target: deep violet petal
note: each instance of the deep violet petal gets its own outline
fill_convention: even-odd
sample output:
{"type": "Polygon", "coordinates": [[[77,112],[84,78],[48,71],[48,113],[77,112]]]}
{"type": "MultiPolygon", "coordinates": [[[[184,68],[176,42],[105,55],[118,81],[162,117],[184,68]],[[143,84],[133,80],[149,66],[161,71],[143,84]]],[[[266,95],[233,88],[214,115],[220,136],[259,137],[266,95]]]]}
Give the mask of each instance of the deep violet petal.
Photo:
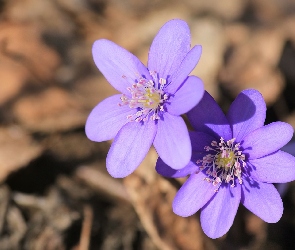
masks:
{"type": "Polygon", "coordinates": [[[219,140],[221,136],[226,140],[232,139],[232,134],[231,129],[226,117],[222,111],[219,106],[210,94],[205,90],[203,97],[199,103],[190,111],[189,111],[187,115],[190,122],[194,129],[199,132],[203,132],[208,134],[214,137],[219,140]]]}
{"type": "Polygon", "coordinates": [[[264,124],[266,113],[266,105],[264,100],[261,94],[256,90],[252,89],[248,89],[241,92],[234,101],[231,105],[227,115],[228,120],[232,128],[233,134],[233,139],[234,137],[238,143],[247,135],[256,129],[262,127],[264,124]]]}
{"type": "Polygon", "coordinates": [[[170,167],[165,163],[163,161],[161,158],[158,158],[156,165],[156,172],[165,177],[172,178],[178,178],[185,177],[193,173],[195,173],[199,171],[199,167],[195,163],[191,161],[183,168],[179,170],[174,169],[170,167]]]}

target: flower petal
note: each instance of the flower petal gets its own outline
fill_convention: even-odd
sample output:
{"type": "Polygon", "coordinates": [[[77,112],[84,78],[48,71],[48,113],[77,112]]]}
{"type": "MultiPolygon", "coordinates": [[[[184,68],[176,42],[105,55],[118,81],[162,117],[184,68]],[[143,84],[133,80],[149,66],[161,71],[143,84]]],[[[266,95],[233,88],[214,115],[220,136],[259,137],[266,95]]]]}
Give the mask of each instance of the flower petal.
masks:
{"type": "Polygon", "coordinates": [[[203,132],[211,135],[218,139],[222,137],[226,140],[232,139],[232,134],[231,129],[226,117],[222,111],[219,106],[210,94],[205,90],[203,97],[199,103],[192,110],[188,112],[188,118],[191,124],[196,131],[203,132]]]}
{"type": "Polygon", "coordinates": [[[283,204],[280,196],[278,192],[275,187],[271,184],[261,182],[257,183],[258,182],[252,182],[244,178],[242,188],[242,195],[241,202],[246,208],[259,217],[263,220],[269,223],[274,223],[278,221],[281,217],[283,212],[283,204]]]}
{"type": "Polygon", "coordinates": [[[168,107],[168,112],[173,115],[179,115],[183,114],[187,112],[197,105],[201,99],[204,93],[204,87],[203,83],[201,79],[195,76],[191,76],[187,78],[187,79],[181,87],[175,94],[174,97],[172,97],[170,106],[169,104],[168,107]]]}
{"type": "Polygon", "coordinates": [[[183,168],[179,170],[173,169],[170,167],[165,163],[163,161],[161,158],[158,158],[156,165],[156,172],[165,177],[172,178],[178,178],[185,177],[191,174],[195,173],[199,171],[199,167],[193,162],[191,161],[183,168]]]}
{"type": "Polygon", "coordinates": [[[290,184],[288,183],[278,183],[277,185],[276,183],[276,188],[279,193],[281,197],[284,197],[286,194],[288,190],[290,184]]]}
{"type": "Polygon", "coordinates": [[[295,156],[295,143],[293,139],[292,141],[291,141],[281,149],[282,151],[286,152],[295,156]]]}
{"type": "Polygon", "coordinates": [[[91,112],[87,119],[85,127],[85,131],[87,136],[90,140],[99,142],[102,141],[109,140],[115,137],[118,132],[121,128],[123,126],[128,122],[127,116],[136,112],[136,110],[132,109],[127,105],[123,106],[119,106],[120,100],[121,95],[119,94],[107,98],[98,104],[91,112]]]}
{"type": "Polygon", "coordinates": [[[201,172],[197,174],[192,174],[179,190],[176,195],[173,201],[172,208],[173,206],[173,212],[178,215],[183,217],[187,217],[192,215],[196,213],[200,209],[209,201],[216,192],[214,191],[215,187],[210,183],[204,180],[206,176],[201,172]]]}
{"type": "Polygon", "coordinates": [[[211,146],[211,142],[217,139],[205,133],[201,132],[190,131],[189,133],[192,146],[192,150],[195,152],[208,152],[205,150],[205,146],[211,146]]]}
{"type": "Polygon", "coordinates": [[[154,145],[158,154],[162,159],[165,163],[174,169],[180,169],[184,167],[189,163],[191,156],[192,150],[189,136],[187,128],[185,123],[181,117],[177,116],[173,116],[167,113],[164,113],[163,120],[158,120],[158,124],[157,133],[154,141],[154,145]]]}
{"type": "Polygon", "coordinates": [[[250,173],[251,177],[259,181],[271,183],[282,183],[289,182],[295,180],[295,157],[285,152],[281,151],[278,151],[274,153],[258,159],[249,160],[249,162],[253,171],[250,173]]]}
{"type": "Polygon", "coordinates": [[[248,89],[241,92],[230,106],[227,116],[229,122],[232,127],[233,134],[233,138],[235,138],[238,142],[242,140],[245,136],[253,131],[258,128],[263,127],[266,115],[266,105],[264,100],[261,94],[256,90],[252,89],[248,89]]]}
{"type": "Polygon", "coordinates": [[[229,185],[222,185],[219,190],[206,205],[202,208],[201,213],[201,224],[202,228],[206,235],[213,239],[218,238],[224,235],[229,230],[233,223],[240,202],[241,196],[241,185],[237,184],[234,188],[229,187],[229,185]]]}
{"type": "Polygon", "coordinates": [[[153,141],[156,133],[156,126],[153,120],[148,121],[143,124],[138,122],[131,122],[127,124],[120,130],[115,138],[113,143],[108,153],[106,161],[107,169],[111,176],[115,178],[122,178],[127,176],[133,172],[139,165],[145,157],[148,152],[153,141]]]}
{"type": "Polygon", "coordinates": [[[176,72],[174,72],[171,78],[171,83],[167,86],[165,90],[170,94],[174,94],[192,71],[196,66],[199,61],[202,51],[202,46],[200,45],[196,45],[190,50],[181,63],[180,67],[178,68],[176,72]]]}
{"type": "Polygon", "coordinates": [[[129,96],[130,92],[126,89],[133,84],[141,75],[148,79],[151,79],[150,75],[147,69],[140,61],[137,57],[123,48],[114,43],[110,41],[105,39],[101,39],[94,42],[92,50],[93,58],[96,65],[101,72],[112,86],[119,91],[129,96]]]}
{"type": "Polygon", "coordinates": [[[244,148],[243,153],[245,154],[249,154],[249,159],[254,159],[262,157],[272,153],[278,150],[288,143],[291,139],[293,135],[293,130],[292,126],[287,123],[281,122],[274,122],[269,124],[254,131],[246,136],[241,144],[244,148]]]}
{"type": "Polygon", "coordinates": [[[158,73],[158,77],[168,80],[167,77],[171,77],[177,71],[180,66],[182,61],[190,49],[190,31],[188,26],[186,22],[178,19],[174,19],[166,23],[160,30],[156,36],[153,41],[149,52],[148,63],[148,69],[151,71],[155,71],[158,73]]]}

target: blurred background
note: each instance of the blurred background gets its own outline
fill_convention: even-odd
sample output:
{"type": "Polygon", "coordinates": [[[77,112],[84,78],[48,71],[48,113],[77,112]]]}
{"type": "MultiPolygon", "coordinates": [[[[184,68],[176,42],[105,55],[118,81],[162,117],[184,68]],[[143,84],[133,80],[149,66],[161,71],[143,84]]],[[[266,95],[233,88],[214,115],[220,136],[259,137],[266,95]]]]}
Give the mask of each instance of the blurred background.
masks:
{"type": "MultiPolygon", "coordinates": [[[[204,47],[200,62],[192,73],[202,78],[206,89],[220,104],[225,112],[239,91],[248,88],[255,88],[263,94],[268,107],[266,123],[279,120],[289,122],[295,128],[295,0],[289,0],[63,0],[0,0],[0,229],[0,250],[67,250],[105,249],[110,250],[171,250],[265,249],[276,250],[295,249],[295,184],[279,185],[285,206],[283,218],[277,224],[267,224],[241,206],[230,231],[220,239],[211,240],[202,232],[199,222],[199,213],[188,218],[182,218],[173,214],[171,204],[176,191],[184,180],[168,180],[157,175],[154,166],[157,156],[153,148],[136,172],[123,180],[110,178],[105,168],[105,159],[111,142],[94,143],[88,140],[84,132],[85,121],[90,111],[97,103],[116,92],[106,81],[92,61],[91,48],[94,41],[101,38],[109,39],[135,54],[146,64],[149,46],[161,26],[167,21],[174,18],[184,19],[190,25],[192,36],[192,45],[200,44],[204,47]]],[[[294,146],[287,149],[295,154],[294,146]]]]}

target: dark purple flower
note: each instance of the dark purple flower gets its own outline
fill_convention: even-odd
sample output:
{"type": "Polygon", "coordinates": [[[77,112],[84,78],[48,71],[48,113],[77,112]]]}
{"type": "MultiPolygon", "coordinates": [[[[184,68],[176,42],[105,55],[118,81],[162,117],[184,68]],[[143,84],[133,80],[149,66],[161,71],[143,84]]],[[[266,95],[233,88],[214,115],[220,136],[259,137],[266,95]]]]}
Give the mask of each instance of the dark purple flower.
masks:
{"type": "MultiPolygon", "coordinates": [[[[294,140],[291,140],[290,142],[283,147],[282,148],[281,150],[290,154],[294,156],[295,156],[295,144],[294,140]]],[[[289,184],[290,183],[278,183],[276,186],[277,189],[281,196],[282,197],[284,197],[286,194],[288,190],[289,184]]]]}
{"type": "Polygon", "coordinates": [[[294,156],[295,156],[295,141],[293,140],[290,141],[290,142],[283,147],[282,148],[281,150],[286,152],[294,156]]]}
{"type": "Polygon", "coordinates": [[[93,57],[96,65],[112,86],[122,93],[108,98],[97,105],[90,114],[86,123],[86,134],[89,139],[95,141],[103,141],[115,138],[108,154],[106,161],[108,171],[114,177],[125,177],[134,171],[144,158],[152,144],[165,162],[175,169],[183,168],[191,159],[191,144],[186,125],[180,115],[187,112],[199,102],[205,92],[202,81],[198,77],[188,75],[194,68],[198,62],[201,54],[201,46],[197,45],[190,50],[190,31],[187,23],[181,20],[171,20],[162,27],[152,43],[149,54],[147,67],[142,64],[137,57],[114,43],[104,39],[96,41],[93,46],[93,57]]]}
{"type": "Polygon", "coordinates": [[[180,170],[171,169],[159,158],[155,169],[162,175],[168,177],[179,177],[190,176],[178,192],[173,202],[173,210],[176,214],[184,217],[192,215],[201,209],[201,225],[205,233],[212,238],[219,238],[228,231],[232,224],[240,202],[248,209],[265,221],[271,223],[277,222],[281,218],[283,211],[283,205],[279,194],[272,183],[282,183],[291,181],[295,179],[295,159],[292,155],[279,150],[292,138],[293,129],[288,123],[276,122],[264,126],[266,111],[266,106],[262,96],[258,91],[249,89],[240,93],[230,107],[226,117],[213,98],[206,91],[199,104],[188,113],[188,118],[196,132],[190,132],[193,152],[191,162],[184,168],[180,170]]]}

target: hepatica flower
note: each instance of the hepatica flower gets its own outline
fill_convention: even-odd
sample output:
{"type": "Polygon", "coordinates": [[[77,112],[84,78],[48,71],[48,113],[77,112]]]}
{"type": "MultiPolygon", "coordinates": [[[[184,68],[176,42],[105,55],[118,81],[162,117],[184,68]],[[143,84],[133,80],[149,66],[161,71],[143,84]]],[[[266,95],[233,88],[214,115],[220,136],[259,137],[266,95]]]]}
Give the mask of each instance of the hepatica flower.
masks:
{"type": "Polygon", "coordinates": [[[152,43],[149,53],[147,67],[142,64],[137,57],[110,41],[104,39],[96,41],[93,46],[93,56],[95,64],[112,86],[122,93],[109,97],[97,105],[90,114],[86,123],[86,134],[92,141],[103,141],[115,138],[106,159],[107,169],[113,177],[125,177],[134,171],[144,158],[152,144],[165,162],[175,169],[183,168],[191,159],[191,145],[188,131],[184,122],[180,115],[189,111],[200,101],[204,93],[203,81],[194,76],[188,76],[198,62],[201,54],[201,46],[197,45],[190,50],[190,31],[188,25],[183,20],[171,20],[162,27],[152,43]]]}
{"type": "Polygon", "coordinates": [[[177,193],[173,203],[173,210],[176,214],[184,217],[192,215],[201,209],[201,225],[205,233],[212,238],[219,238],[228,231],[232,224],[240,203],[263,220],[270,223],[275,223],[281,218],[283,211],[283,204],[278,192],[272,183],[282,183],[291,181],[295,179],[295,158],[291,155],[280,150],[291,138],[293,134],[293,129],[288,123],[276,122],[264,126],[266,111],[266,105],[259,91],[249,89],[240,93],[230,107],[226,117],[212,97],[206,92],[199,104],[188,113],[188,117],[195,131],[190,132],[192,144],[192,158],[189,164],[181,170],[175,170],[167,166],[160,158],[157,162],[156,170],[161,174],[167,177],[182,177],[191,175],[177,193]]]}
{"type": "MultiPolygon", "coordinates": [[[[289,143],[284,146],[281,150],[290,154],[294,156],[295,156],[295,144],[294,140],[291,140],[289,143]]],[[[289,183],[280,183],[276,185],[276,187],[282,198],[283,197],[286,195],[286,194],[288,190],[289,183]]]]}

